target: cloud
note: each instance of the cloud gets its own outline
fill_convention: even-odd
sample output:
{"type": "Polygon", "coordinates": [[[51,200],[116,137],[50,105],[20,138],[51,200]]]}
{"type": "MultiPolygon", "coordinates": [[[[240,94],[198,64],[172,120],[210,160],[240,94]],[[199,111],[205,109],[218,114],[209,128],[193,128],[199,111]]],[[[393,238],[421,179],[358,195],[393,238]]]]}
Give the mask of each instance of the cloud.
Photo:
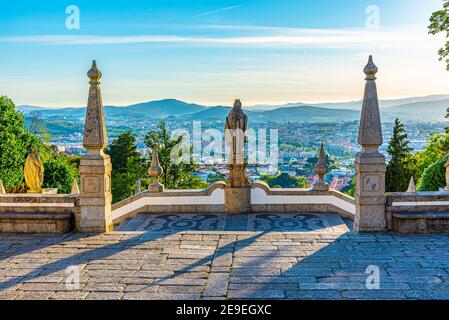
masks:
{"type": "Polygon", "coordinates": [[[242,7],[238,5],[234,6],[233,6],[222,8],[217,10],[205,12],[197,15],[194,17],[197,18],[201,17],[215,14],[227,11],[236,9],[242,7]]]}
{"type": "Polygon", "coordinates": [[[114,36],[80,35],[44,35],[22,36],[0,36],[0,43],[14,43],[56,45],[117,45],[158,43],[159,44],[174,44],[205,47],[228,47],[232,46],[243,47],[278,47],[315,49],[330,48],[328,49],[343,48],[365,50],[372,48],[402,48],[413,46],[419,48],[435,39],[428,35],[425,29],[401,28],[387,28],[377,31],[362,29],[299,29],[291,28],[287,29],[256,26],[233,26],[237,28],[243,28],[243,32],[239,35],[233,36],[227,36],[222,34],[206,35],[136,35],[114,36]],[[257,30],[258,32],[250,34],[245,34],[245,30],[257,30]]]}

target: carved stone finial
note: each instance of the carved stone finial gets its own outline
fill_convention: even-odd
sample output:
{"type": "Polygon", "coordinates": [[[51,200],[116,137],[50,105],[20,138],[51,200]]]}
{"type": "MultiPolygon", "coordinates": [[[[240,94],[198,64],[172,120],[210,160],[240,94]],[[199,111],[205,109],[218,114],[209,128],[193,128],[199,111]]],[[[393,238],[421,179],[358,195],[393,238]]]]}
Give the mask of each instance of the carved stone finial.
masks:
{"type": "Polygon", "coordinates": [[[374,64],[372,55],[370,55],[369,58],[369,60],[367,64],[364,69],[364,72],[366,76],[366,80],[368,80],[373,81],[377,79],[376,76],[376,75],[378,71],[378,67],[374,64]]]}
{"type": "Polygon", "coordinates": [[[91,82],[99,83],[100,78],[101,80],[102,75],[101,71],[97,68],[96,60],[93,60],[91,69],[89,70],[87,74],[91,82]]]}
{"type": "Polygon", "coordinates": [[[324,149],[324,145],[322,142],[320,149],[318,161],[315,167],[315,171],[317,174],[319,179],[317,183],[313,186],[313,190],[318,191],[328,191],[329,189],[329,185],[325,183],[324,178],[324,177],[328,171],[328,165],[327,165],[325,153],[324,149]]]}
{"type": "Polygon", "coordinates": [[[416,191],[416,187],[413,175],[410,180],[408,188],[407,193],[415,193],[416,191]]]}
{"type": "Polygon", "coordinates": [[[152,149],[152,157],[151,166],[149,170],[149,174],[152,178],[153,182],[148,188],[149,192],[163,192],[164,190],[164,185],[163,185],[159,182],[159,178],[163,173],[163,169],[160,165],[158,156],[157,147],[158,146],[154,146],[152,149]]]}
{"type": "Polygon", "coordinates": [[[376,82],[375,83],[376,77],[375,76],[378,70],[378,69],[373,62],[372,56],[370,56],[368,63],[364,70],[366,77],[366,82],[363,102],[361,116],[358,141],[364,151],[378,153],[378,148],[383,142],[381,122],[376,82]]]}
{"type": "Polygon", "coordinates": [[[72,195],[76,195],[80,194],[80,191],[79,186],[76,179],[74,179],[72,183],[71,189],[71,193],[72,195]]]}
{"type": "Polygon", "coordinates": [[[88,72],[88,76],[90,80],[90,85],[86,116],[84,133],[83,146],[87,149],[89,154],[102,154],[108,143],[104,115],[103,105],[100,86],[100,82],[99,81],[102,75],[98,68],[94,59],[91,69],[88,72]]]}
{"type": "Polygon", "coordinates": [[[34,148],[31,153],[27,157],[24,168],[25,182],[28,189],[28,193],[43,193],[42,187],[44,180],[44,169],[38,151],[34,148]]]}
{"type": "Polygon", "coordinates": [[[6,194],[6,191],[3,184],[2,180],[0,178],[0,194],[6,194]]]}

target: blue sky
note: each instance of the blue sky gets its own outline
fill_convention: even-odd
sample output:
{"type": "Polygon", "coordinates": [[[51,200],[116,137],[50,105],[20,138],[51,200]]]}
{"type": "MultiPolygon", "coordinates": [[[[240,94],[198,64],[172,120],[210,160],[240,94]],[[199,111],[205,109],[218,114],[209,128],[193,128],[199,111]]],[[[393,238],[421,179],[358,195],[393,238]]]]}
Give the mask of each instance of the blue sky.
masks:
{"type": "Polygon", "coordinates": [[[80,106],[85,105],[88,85],[86,75],[92,59],[96,58],[103,75],[103,94],[105,104],[125,105],[148,100],[171,98],[211,105],[229,104],[238,96],[246,105],[282,103],[302,101],[311,102],[356,100],[361,98],[363,87],[363,68],[369,54],[373,54],[379,67],[379,91],[382,98],[393,98],[449,92],[449,76],[436,54],[444,39],[427,35],[426,27],[431,13],[440,7],[441,0],[332,0],[255,0],[211,1],[197,0],[135,1],[31,1],[0,1],[0,94],[10,96],[18,104],[53,106],[80,106]],[[80,11],[80,30],[67,30],[66,25],[66,7],[76,5],[80,11]],[[375,10],[379,10],[379,24],[370,22],[375,10]]]}

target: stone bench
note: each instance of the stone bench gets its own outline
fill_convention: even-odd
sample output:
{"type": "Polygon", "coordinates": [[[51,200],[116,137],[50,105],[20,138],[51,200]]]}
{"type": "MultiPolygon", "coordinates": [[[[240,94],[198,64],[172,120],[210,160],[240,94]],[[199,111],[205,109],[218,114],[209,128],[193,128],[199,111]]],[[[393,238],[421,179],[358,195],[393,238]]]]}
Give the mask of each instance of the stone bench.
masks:
{"type": "Polygon", "coordinates": [[[67,233],[73,230],[74,220],[73,214],[65,213],[56,213],[52,212],[48,213],[0,213],[0,233],[13,233],[59,234],[67,233]]]}

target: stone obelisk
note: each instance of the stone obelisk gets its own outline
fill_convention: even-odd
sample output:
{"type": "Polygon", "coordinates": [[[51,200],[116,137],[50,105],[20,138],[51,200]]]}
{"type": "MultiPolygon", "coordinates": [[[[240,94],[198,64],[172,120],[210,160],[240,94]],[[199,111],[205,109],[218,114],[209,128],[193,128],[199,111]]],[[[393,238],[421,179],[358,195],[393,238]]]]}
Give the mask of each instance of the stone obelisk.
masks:
{"type": "Polygon", "coordinates": [[[80,203],[81,207],[80,224],[80,231],[85,232],[107,232],[112,231],[113,227],[111,211],[112,194],[111,193],[111,177],[112,167],[110,157],[103,152],[108,144],[100,85],[101,73],[98,69],[94,60],[92,66],[88,73],[90,87],[86,115],[83,146],[87,149],[88,154],[81,158],[80,168],[81,182],[80,203]]]}
{"type": "Polygon", "coordinates": [[[228,162],[229,176],[226,182],[225,195],[225,212],[231,214],[238,214],[249,213],[251,210],[251,194],[250,183],[246,173],[246,161],[245,150],[246,134],[248,119],[242,108],[241,100],[236,100],[232,109],[226,120],[225,129],[226,144],[230,154],[228,162]]]}
{"type": "Polygon", "coordinates": [[[386,167],[384,155],[379,152],[379,148],[383,142],[381,121],[376,82],[375,82],[378,69],[373,62],[372,56],[370,56],[368,63],[364,69],[366,83],[361,115],[358,142],[361,146],[361,150],[356,157],[356,169],[357,179],[355,200],[356,198],[356,214],[354,224],[355,231],[362,232],[378,232],[385,231],[387,227],[385,209],[386,196],[385,195],[385,177],[386,167]]]}

